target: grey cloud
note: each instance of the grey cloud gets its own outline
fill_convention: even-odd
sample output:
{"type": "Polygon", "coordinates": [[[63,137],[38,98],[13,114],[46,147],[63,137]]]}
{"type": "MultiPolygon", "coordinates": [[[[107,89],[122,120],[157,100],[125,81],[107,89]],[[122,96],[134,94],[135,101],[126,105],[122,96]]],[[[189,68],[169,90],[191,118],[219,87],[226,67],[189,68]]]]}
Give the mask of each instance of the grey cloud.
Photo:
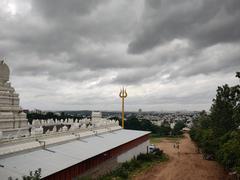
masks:
{"type": "MultiPolygon", "coordinates": [[[[205,92],[190,94],[189,95],[180,97],[175,94],[170,96],[167,96],[163,97],[159,95],[160,96],[147,96],[142,99],[142,104],[205,104],[209,103],[212,99],[214,95],[213,93],[210,94],[209,92],[205,91],[205,92]],[[150,101],[148,100],[151,99],[150,101]]],[[[129,102],[130,104],[135,102],[135,100],[131,101],[133,102],[129,102]]]]}
{"type": "Polygon", "coordinates": [[[29,76],[47,76],[50,81],[59,80],[65,81],[80,82],[87,81],[92,79],[96,79],[100,76],[105,74],[105,72],[99,71],[101,70],[95,71],[89,70],[79,64],[75,63],[68,63],[67,61],[63,62],[56,60],[58,59],[46,60],[31,59],[29,60],[25,60],[26,64],[21,64],[13,66],[13,70],[15,75],[28,77],[29,76]],[[79,68],[76,66],[80,66],[79,68]]]}
{"type": "Polygon", "coordinates": [[[72,16],[74,17],[80,15],[85,15],[91,13],[99,4],[104,3],[107,1],[105,0],[101,1],[95,0],[87,0],[89,1],[81,0],[67,0],[69,1],[61,0],[50,0],[52,1],[44,0],[39,1],[37,0],[33,0],[33,4],[34,10],[38,11],[48,18],[56,18],[64,20],[69,20],[69,15],[70,17],[72,16]]]}
{"type": "MultiPolygon", "coordinates": [[[[104,45],[110,42],[125,41],[129,35],[127,33],[135,18],[131,15],[131,11],[125,12],[125,14],[121,16],[114,15],[108,16],[107,13],[114,13],[110,10],[105,9],[108,5],[109,1],[98,1],[94,0],[86,1],[44,1],[31,1],[33,7],[31,12],[29,12],[28,16],[21,16],[15,17],[17,20],[1,20],[1,26],[6,28],[0,30],[0,35],[1,39],[0,46],[0,53],[5,56],[9,56],[10,52],[23,54],[24,53],[28,54],[30,51],[43,59],[50,54],[58,55],[60,53],[65,52],[71,54],[75,54],[76,52],[75,47],[83,43],[83,41],[88,41],[104,45]],[[128,18],[129,22],[124,21],[128,18]],[[121,34],[125,34],[124,38],[121,34]]],[[[115,12],[118,13],[122,10],[126,9],[128,3],[122,3],[122,7],[115,12]]]]}
{"type": "Polygon", "coordinates": [[[199,74],[205,74],[207,75],[211,73],[218,72],[223,72],[221,73],[228,72],[236,72],[240,68],[240,64],[239,60],[240,56],[239,55],[238,59],[233,59],[228,61],[222,62],[206,63],[208,62],[201,63],[197,63],[193,65],[192,64],[192,68],[186,69],[184,70],[183,68],[176,73],[178,77],[180,75],[187,77],[199,74]]]}
{"type": "Polygon", "coordinates": [[[214,73],[222,73],[235,72],[239,70],[240,68],[240,46],[234,45],[225,47],[221,45],[218,46],[214,48],[210,48],[200,53],[196,56],[190,58],[189,62],[184,66],[180,66],[176,71],[172,71],[169,78],[175,78],[180,76],[183,77],[188,77],[200,74],[204,74],[206,75],[214,73]]]}
{"type": "Polygon", "coordinates": [[[163,0],[147,0],[149,1],[145,1],[146,5],[153,9],[159,9],[161,7],[162,1],[163,0]]]}
{"type": "Polygon", "coordinates": [[[119,71],[116,77],[112,79],[111,83],[120,84],[131,85],[135,85],[137,84],[149,82],[156,81],[156,77],[161,71],[158,66],[150,67],[150,66],[148,67],[144,67],[131,69],[129,70],[123,69],[119,71]]]}
{"type": "Polygon", "coordinates": [[[218,43],[227,42],[239,41],[240,33],[240,24],[239,20],[240,16],[240,8],[238,0],[231,0],[227,1],[219,0],[200,0],[194,1],[184,0],[178,1],[180,0],[162,0],[160,8],[153,8],[146,0],[146,5],[142,20],[136,33],[136,37],[129,43],[128,52],[134,54],[143,53],[169,41],[176,39],[188,39],[196,46],[200,47],[213,45],[218,43]]]}
{"type": "Polygon", "coordinates": [[[198,109],[208,106],[218,84],[213,84],[222,80],[233,82],[231,73],[240,68],[239,61],[240,56],[239,41],[239,0],[233,0],[145,0],[122,1],[105,0],[101,1],[94,0],[82,1],[72,0],[68,1],[58,0],[49,1],[45,0],[24,0],[32,5],[32,9],[28,12],[11,17],[1,13],[2,8],[0,6],[0,22],[1,26],[0,33],[0,56],[4,57],[11,68],[12,82],[17,91],[21,94],[23,105],[28,108],[69,109],[98,109],[119,109],[118,91],[120,86],[127,85],[132,89],[127,100],[127,106],[132,110],[136,110],[136,104],[140,104],[144,107],[153,107],[156,111],[165,104],[177,109],[190,104],[198,109]],[[193,90],[192,85],[199,77],[201,81],[206,81],[204,88],[193,90]],[[149,90],[150,94],[145,94],[149,84],[157,90],[149,90]],[[213,81],[208,79],[217,76],[213,81]],[[140,94],[135,94],[135,90],[140,94]],[[186,86],[183,90],[182,85],[186,86]]]}

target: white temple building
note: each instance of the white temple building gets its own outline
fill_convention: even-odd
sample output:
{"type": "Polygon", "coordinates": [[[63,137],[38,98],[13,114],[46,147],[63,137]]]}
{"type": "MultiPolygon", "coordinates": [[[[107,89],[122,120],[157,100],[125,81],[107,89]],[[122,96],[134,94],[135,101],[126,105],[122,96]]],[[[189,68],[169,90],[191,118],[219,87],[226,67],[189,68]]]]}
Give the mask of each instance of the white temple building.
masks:
{"type": "Polygon", "coordinates": [[[16,137],[27,135],[29,134],[27,122],[26,115],[22,110],[22,109],[19,105],[19,95],[17,94],[9,81],[10,72],[9,68],[6,63],[3,62],[5,61],[0,61],[0,138],[8,137],[12,137],[12,136],[16,137]]]}
{"type": "Polygon", "coordinates": [[[87,174],[98,175],[108,171],[115,167],[120,163],[127,161],[141,153],[146,153],[149,142],[149,136],[150,132],[146,131],[127,130],[120,127],[118,121],[102,118],[101,112],[93,112],[91,120],[86,118],[81,120],[67,119],[56,120],[50,119],[46,120],[38,119],[33,120],[29,125],[24,112],[19,105],[19,97],[9,82],[9,76],[10,72],[8,66],[2,61],[0,61],[0,152],[0,179],[6,180],[10,178],[16,179],[20,179],[25,175],[29,175],[30,171],[34,171],[41,167],[41,179],[52,180],[57,180],[61,179],[68,180],[76,179],[87,174]]]}

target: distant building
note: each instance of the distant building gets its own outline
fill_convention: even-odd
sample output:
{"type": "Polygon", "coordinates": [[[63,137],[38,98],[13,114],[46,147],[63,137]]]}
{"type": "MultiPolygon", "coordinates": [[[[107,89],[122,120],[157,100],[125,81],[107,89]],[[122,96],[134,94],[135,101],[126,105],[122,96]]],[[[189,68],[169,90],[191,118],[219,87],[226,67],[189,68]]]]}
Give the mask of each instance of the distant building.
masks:
{"type": "Polygon", "coordinates": [[[93,120],[94,119],[97,118],[95,119],[102,118],[102,113],[100,112],[93,111],[91,116],[93,120]]]}
{"type": "Polygon", "coordinates": [[[142,109],[140,108],[138,111],[139,115],[140,114],[142,113],[142,109]]]}
{"type": "Polygon", "coordinates": [[[32,112],[32,113],[41,114],[42,114],[42,111],[38,109],[34,109],[32,112]]]}

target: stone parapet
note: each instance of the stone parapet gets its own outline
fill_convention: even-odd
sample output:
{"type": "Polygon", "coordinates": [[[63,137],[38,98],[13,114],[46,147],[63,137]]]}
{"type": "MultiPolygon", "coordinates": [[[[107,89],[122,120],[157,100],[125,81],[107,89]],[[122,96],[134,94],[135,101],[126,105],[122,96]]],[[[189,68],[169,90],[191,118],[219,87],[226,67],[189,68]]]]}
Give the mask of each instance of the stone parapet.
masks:
{"type": "Polygon", "coordinates": [[[9,155],[13,153],[16,153],[24,151],[28,151],[36,148],[40,148],[44,145],[40,142],[45,142],[45,146],[47,146],[55,144],[60,144],[69,141],[76,140],[76,139],[80,140],[87,137],[92,136],[100,135],[104,133],[120,130],[122,128],[119,126],[113,126],[115,127],[101,128],[95,128],[91,130],[87,129],[80,129],[73,131],[62,132],[58,132],[53,134],[40,134],[32,136],[23,137],[19,139],[5,140],[0,140],[0,158],[4,156],[9,155]]]}

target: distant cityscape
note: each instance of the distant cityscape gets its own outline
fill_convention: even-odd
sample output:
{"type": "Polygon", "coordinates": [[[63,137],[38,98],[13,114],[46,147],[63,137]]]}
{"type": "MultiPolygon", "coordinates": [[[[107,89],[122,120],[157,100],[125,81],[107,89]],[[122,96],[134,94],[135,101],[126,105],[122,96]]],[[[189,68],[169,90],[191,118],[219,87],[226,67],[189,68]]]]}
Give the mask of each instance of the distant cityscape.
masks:
{"type": "MultiPolygon", "coordinates": [[[[128,112],[130,111],[125,112],[125,119],[126,121],[129,117],[134,116],[140,120],[140,121],[144,119],[147,120],[151,121],[151,123],[156,124],[154,125],[160,126],[163,124],[168,123],[172,129],[173,129],[177,121],[182,121],[185,123],[186,127],[191,128],[193,124],[193,120],[197,118],[201,112],[197,111],[185,111],[167,112],[147,111],[145,112],[141,109],[139,109],[138,112],[128,112]]],[[[25,113],[38,115],[40,116],[35,116],[38,118],[29,118],[29,122],[34,119],[40,119],[41,115],[43,115],[43,119],[48,116],[46,115],[51,113],[51,117],[55,117],[52,119],[82,119],[86,119],[84,118],[90,119],[92,115],[92,111],[88,110],[70,111],[44,111],[37,109],[29,111],[30,110],[24,110],[25,113]]],[[[111,119],[120,120],[121,118],[121,112],[119,111],[102,111],[101,113],[103,118],[107,119],[111,119]]]]}

